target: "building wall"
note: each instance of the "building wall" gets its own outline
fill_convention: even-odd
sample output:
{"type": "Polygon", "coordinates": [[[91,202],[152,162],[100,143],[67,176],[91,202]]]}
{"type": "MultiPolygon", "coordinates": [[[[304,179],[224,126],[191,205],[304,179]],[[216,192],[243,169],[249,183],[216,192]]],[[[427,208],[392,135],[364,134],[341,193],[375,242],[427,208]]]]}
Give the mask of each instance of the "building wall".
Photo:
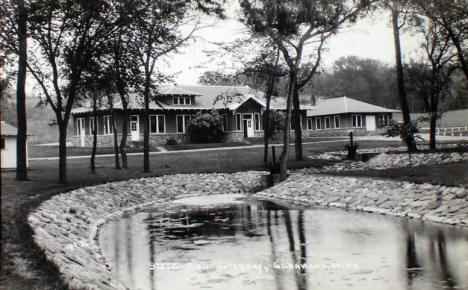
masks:
{"type": "MultiPolygon", "coordinates": [[[[305,110],[301,115],[303,137],[330,136],[347,136],[351,130],[357,135],[375,135],[383,132],[382,130],[370,131],[366,131],[366,114],[345,114],[325,116],[320,116],[323,124],[325,121],[325,117],[330,117],[330,128],[326,129],[316,129],[318,117],[306,117],[305,110]],[[362,126],[359,128],[352,128],[352,115],[362,115],[362,126]],[[339,116],[340,120],[340,128],[335,128],[334,116],[339,116]],[[312,119],[312,129],[308,129],[308,119],[312,119]]],[[[154,111],[149,115],[165,115],[165,133],[150,133],[150,144],[157,145],[165,145],[168,139],[175,139],[179,143],[189,143],[190,141],[188,134],[182,133],[177,133],[176,120],[176,115],[194,115],[195,111],[171,111],[167,112],[159,111],[154,111]]],[[[238,142],[244,139],[244,130],[236,131],[236,113],[244,114],[247,113],[256,113],[260,114],[260,129],[254,132],[255,137],[263,137],[262,124],[262,113],[261,106],[252,101],[248,101],[235,111],[228,111],[220,112],[221,115],[226,115],[228,119],[228,131],[224,142],[230,143],[234,142],[238,142]]],[[[103,135],[104,131],[104,126],[103,117],[110,114],[101,112],[98,116],[98,147],[111,147],[113,144],[113,135],[103,135]]],[[[90,118],[85,114],[74,116],[75,133],[77,126],[77,118],[83,117],[85,120],[85,146],[91,148],[93,139],[90,128],[90,118]]],[[[143,133],[144,127],[141,111],[130,111],[129,116],[139,114],[139,123],[140,141],[143,141],[143,133]]],[[[116,113],[116,124],[117,132],[121,133],[122,123],[122,112],[116,113]]],[[[75,134],[72,138],[73,146],[80,146],[80,137],[75,134]]],[[[128,142],[131,146],[131,134],[129,125],[128,130],[128,142]]],[[[120,142],[121,134],[118,134],[118,142],[120,142]]],[[[374,114],[378,120],[379,114],[374,114]]],[[[387,114],[389,119],[391,119],[391,114],[387,114]]],[[[243,121],[240,126],[243,127],[243,121]]]]}
{"type": "Polygon", "coordinates": [[[359,114],[349,113],[347,114],[331,115],[312,117],[308,117],[307,119],[311,119],[312,123],[312,128],[309,128],[308,121],[306,120],[306,124],[303,128],[304,135],[312,137],[315,136],[346,136],[351,131],[353,131],[355,135],[374,135],[378,134],[383,133],[384,129],[379,129],[378,125],[376,131],[368,131],[366,128],[366,115],[374,115],[376,120],[377,125],[379,122],[379,115],[386,115],[388,120],[392,120],[392,113],[378,114],[359,114]],[[322,127],[324,126],[326,117],[330,118],[330,128],[317,129],[317,119],[321,118],[322,127]],[[361,127],[353,127],[352,121],[353,115],[360,115],[361,117],[362,123],[361,127]],[[339,115],[340,124],[339,128],[335,128],[335,122],[334,117],[339,115]]]}
{"type": "Polygon", "coordinates": [[[1,150],[1,168],[3,169],[12,168],[16,168],[16,140],[17,140],[16,136],[2,136],[1,138],[5,140],[5,148],[1,150]]]}

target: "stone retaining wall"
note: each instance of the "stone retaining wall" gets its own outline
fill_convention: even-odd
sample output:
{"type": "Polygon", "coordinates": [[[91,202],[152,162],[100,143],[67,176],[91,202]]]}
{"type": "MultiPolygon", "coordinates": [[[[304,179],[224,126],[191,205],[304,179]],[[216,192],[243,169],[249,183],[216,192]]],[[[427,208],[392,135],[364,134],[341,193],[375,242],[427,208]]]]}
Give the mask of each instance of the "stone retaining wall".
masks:
{"type": "Polygon", "coordinates": [[[468,189],[464,187],[452,187],[427,184],[418,184],[402,181],[379,180],[368,178],[340,177],[314,174],[314,170],[302,169],[291,174],[287,180],[257,194],[257,195],[314,205],[350,209],[396,216],[402,216],[435,222],[464,226],[468,226],[468,189]]]}
{"type": "Polygon", "coordinates": [[[100,226],[110,219],[119,216],[124,213],[133,211],[170,200],[177,196],[235,193],[246,193],[259,186],[261,172],[241,172],[232,174],[182,174],[159,177],[138,179],[105,184],[79,189],[58,195],[46,201],[27,218],[34,232],[34,240],[42,248],[49,259],[58,266],[64,282],[72,289],[126,289],[123,285],[111,279],[110,268],[106,263],[97,244],[97,234],[100,226]]]}

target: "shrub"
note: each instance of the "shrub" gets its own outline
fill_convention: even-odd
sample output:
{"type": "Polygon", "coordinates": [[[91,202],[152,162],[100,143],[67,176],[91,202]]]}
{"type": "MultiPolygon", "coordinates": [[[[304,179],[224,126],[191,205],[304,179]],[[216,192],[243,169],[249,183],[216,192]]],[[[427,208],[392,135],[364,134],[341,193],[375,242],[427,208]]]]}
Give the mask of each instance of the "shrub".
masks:
{"type": "MultiPolygon", "coordinates": [[[[273,138],[275,138],[279,136],[283,131],[285,127],[285,122],[286,118],[284,113],[283,112],[275,111],[270,111],[269,117],[269,128],[268,137],[273,138]]],[[[263,116],[263,120],[265,120],[264,115],[263,116]]]]}
{"type": "Polygon", "coordinates": [[[178,143],[176,139],[171,137],[172,138],[168,138],[166,141],[166,145],[177,145],[177,143],[178,143]]]}
{"type": "Polygon", "coordinates": [[[407,138],[414,135],[419,132],[419,129],[417,125],[417,122],[411,122],[408,124],[400,123],[396,123],[396,122],[392,120],[389,125],[387,131],[385,135],[389,137],[400,137],[403,141],[407,138]]]}
{"type": "Polygon", "coordinates": [[[199,112],[194,116],[193,116],[188,126],[188,133],[192,141],[196,143],[221,142],[224,137],[224,133],[222,129],[222,117],[216,112],[207,112],[205,113],[199,112]]]}

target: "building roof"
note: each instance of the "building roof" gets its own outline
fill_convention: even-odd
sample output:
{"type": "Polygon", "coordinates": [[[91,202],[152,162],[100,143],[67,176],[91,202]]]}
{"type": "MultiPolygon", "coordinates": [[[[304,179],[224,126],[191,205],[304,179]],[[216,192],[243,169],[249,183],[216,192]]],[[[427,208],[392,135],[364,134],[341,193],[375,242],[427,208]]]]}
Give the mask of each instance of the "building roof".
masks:
{"type": "Polygon", "coordinates": [[[364,102],[360,101],[344,96],[345,97],[332,98],[320,100],[317,101],[316,106],[317,110],[311,110],[307,112],[307,116],[317,116],[338,114],[351,113],[392,113],[401,112],[398,110],[390,109],[374,105],[364,102]]]}
{"type": "Polygon", "coordinates": [[[1,136],[17,136],[17,128],[9,124],[4,121],[1,121],[1,136]]]}
{"type": "MultiPolygon", "coordinates": [[[[158,95],[164,96],[158,99],[159,105],[154,101],[150,101],[150,109],[181,110],[194,110],[223,109],[236,110],[248,100],[252,100],[265,108],[265,93],[245,86],[215,86],[193,85],[186,85],[168,86],[166,85],[158,87],[158,95]],[[176,105],[172,103],[171,96],[194,96],[193,101],[190,105],[176,105]]],[[[130,95],[128,109],[142,109],[144,105],[142,96],[135,93],[130,95]]],[[[273,98],[271,102],[271,109],[286,109],[286,102],[285,98],[273,98]]],[[[90,104],[89,104],[72,110],[72,114],[76,114],[93,111],[90,104]]],[[[119,99],[114,105],[114,109],[122,109],[122,104],[119,99]]],[[[311,110],[315,108],[310,105],[303,105],[301,109],[306,110],[311,110]]],[[[106,106],[102,106],[98,110],[105,110],[110,109],[106,106]]]]}

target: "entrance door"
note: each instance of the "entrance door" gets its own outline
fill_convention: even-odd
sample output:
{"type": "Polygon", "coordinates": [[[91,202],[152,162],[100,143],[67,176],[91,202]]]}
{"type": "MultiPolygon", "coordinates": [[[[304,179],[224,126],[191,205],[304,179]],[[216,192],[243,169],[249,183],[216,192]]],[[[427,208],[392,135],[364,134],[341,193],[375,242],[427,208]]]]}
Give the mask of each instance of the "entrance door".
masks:
{"type": "Polygon", "coordinates": [[[139,141],[140,134],[139,133],[139,116],[137,115],[131,115],[130,118],[130,125],[131,137],[131,141],[139,141]]]}
{"type": "Polygon", "coordinates": [[[375,115],[366,115],[366,129],[369,131],[375,131],[376,129],[376,120],[375,115]]]}
{"type": "Polygon", "coordinates": [[[244,135],[244,137],[254,137],[254,132],[253,119],[252,114],[243,114],[244,135]]]}
{"type": "Polygon", "coordinates": [[[77,121],[77,131],[78,135],[80,138],[80,147],[85,147],[85,119],[83,118],[78,118],[77,121]]]}

